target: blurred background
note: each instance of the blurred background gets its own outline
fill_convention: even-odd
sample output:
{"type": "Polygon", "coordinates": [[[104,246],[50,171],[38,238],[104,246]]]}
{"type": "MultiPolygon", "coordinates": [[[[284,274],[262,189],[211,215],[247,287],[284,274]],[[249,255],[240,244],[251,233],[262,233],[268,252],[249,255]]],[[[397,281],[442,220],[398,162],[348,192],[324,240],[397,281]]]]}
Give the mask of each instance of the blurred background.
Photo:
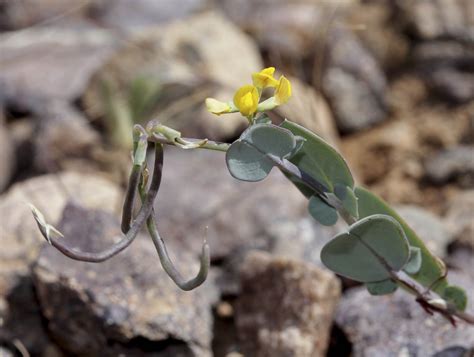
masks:
{"type": "Polygon", "coordinates": [[[464,326],[454,329],[440,317],[430,317],[408,295],[400,292],[384,297],[371,297],[364,288],[326,271],[318,258],[321,247],[345,226],[320,227],[306,212],[306,199],[276,171],[261,183],[239,183],[228,175],[222,153],[166,148],[163,183],[156,203],[159,228],[179,269],[188,277],[197,271],[201,242],[207,236],[212,252],[211,276],[203,286],[189,293],[179,291],[163,272],[154,248],[145,233],[125,252],[105,263],[97,265],[70,261],[44,244],[26,203],[32,202],[64,233],[70,245],[96,251],[113,243],[113,235],[118,232],[122,201],[130,167],[131,126],[156,118],[188,136],[230,142],[239,136],[246,124],[238,115],[218,117],[207,114],[203,102],[207,96],[229,101],[238,87],[251,81],[250,74],[271,65],[293,83],[293,99],[270,114],[276,124],[286,117],[313,130],[342,152],[358,181],[389,201],[434,251],[448,263],[450,280],[464,287],[474,299],[474,1],[468,0],[67,0],[0,0],[0,356],[414,356],[461,357],[474,355],[474,328],[464,326]]]}

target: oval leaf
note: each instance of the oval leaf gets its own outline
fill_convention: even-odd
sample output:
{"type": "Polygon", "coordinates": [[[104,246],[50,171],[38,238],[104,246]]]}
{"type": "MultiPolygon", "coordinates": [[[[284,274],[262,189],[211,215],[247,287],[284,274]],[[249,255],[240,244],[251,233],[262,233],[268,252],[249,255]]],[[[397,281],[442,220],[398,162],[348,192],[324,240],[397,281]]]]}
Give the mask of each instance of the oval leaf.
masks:
{"type": "Polygon", "coordinates": [[[378,296],[383,295],[391,294],[397,290],[398,286],[393,280],[389,279],[378,282],[367,283],[366,285],[368,292],[372,295],[378,296]]]}
{"type": "Polygon", "coordinates": [[[349,232],[338,235],[323,247],[321,254],[321,260],[328,268],[341,275],[357,281],[366,282],[376,282],[390,278],[390,270],[398,271],[405,265],[409,257],[409,245],[401,227],[393,218],[383,215],[373,215],[355,223],[350,227],[349,232]]]}
{"type": "Polygon", "coordinates": [[[336,223],[338,219],[338,215],[336,209],[324,202],[320,197],[316,196],[312,196],[309,201],[308,210],[312,217],[316,220],[323,225],[327,226],[331,226],[336,223]]]}

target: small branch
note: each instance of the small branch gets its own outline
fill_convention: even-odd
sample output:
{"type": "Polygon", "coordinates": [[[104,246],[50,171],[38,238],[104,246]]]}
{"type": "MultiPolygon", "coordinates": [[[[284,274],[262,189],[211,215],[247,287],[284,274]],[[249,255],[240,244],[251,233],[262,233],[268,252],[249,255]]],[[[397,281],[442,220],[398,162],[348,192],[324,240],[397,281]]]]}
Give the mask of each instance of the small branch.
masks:
{"type": "MultiPolygon", "coordinates": [[[[211,150],[215,151],[226,152],[231,145],[227,143],[217,142],[208,140],[204,143],[194,148],[197,148],[211,150]]],[[[151,142],[158,143],[165,145],[178,146],[175,141],[168,139],[154,133],[152,135],[148,140],[151,142]]],[[[197,143],[202,141],[202,139],[186,138],[181,139],[193,143],[193,142],[197,143]]]]}
{"type": "Polygon", "coordinates": [[[135,238],[148,217],[151,213],[153,208],[153,203],[158,191],[161,181],[163,154],[163,147],[159,144],[155,144],[155,163],[153,175],[148,194],[135,220],[129,230],[121,240],[105,250],[101,252],[94,253],[78,251],[67,246],[60,239],[50,236],[48,237],[43,233],[46,239],[50,238],[50,243],[61,252],[72,259],[82,261],[95,263],[104,261],[116,255],[129,246],[135,238]]]}
{"type": "Polygon", "coordinates": [[[147,142],[148,136],[145,131],[141,126],[137,125],[134,128],[134,139],[133,162],[123,206],[122,214],[121,229],[124,234],[130,230],[130,223],[132,219],[134,202],[135,201],[136,191],[139,184],[140,177],[143,167],[145,161],[148,141],[147,142]]]}

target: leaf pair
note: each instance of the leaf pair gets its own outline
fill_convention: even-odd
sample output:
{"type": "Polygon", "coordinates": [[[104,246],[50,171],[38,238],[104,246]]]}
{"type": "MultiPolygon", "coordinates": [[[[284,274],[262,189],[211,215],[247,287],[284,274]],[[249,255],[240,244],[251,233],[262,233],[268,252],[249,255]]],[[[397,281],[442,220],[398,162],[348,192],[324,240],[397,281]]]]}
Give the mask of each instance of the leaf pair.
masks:
{"type": "Polygon", "coordinates": [[[301,145],[301,139],[294,136],[290,131],[271,124],[262,123],[253,125],[246,130],[237,141],[231,145],[226,154],[226,161],[229,171],[233,177],[240,180],[253,182],[260,181],[266,178],[278,161],[291,157],[297,151],[301,145]]]}

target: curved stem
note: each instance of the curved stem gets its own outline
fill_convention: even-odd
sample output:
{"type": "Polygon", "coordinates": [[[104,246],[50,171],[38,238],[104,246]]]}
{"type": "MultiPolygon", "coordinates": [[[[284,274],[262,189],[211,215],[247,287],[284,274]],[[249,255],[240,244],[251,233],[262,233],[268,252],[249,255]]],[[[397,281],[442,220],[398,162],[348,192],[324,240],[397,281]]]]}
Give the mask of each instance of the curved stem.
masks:
{"type": "MultiPolygon", "coordinates": [[[[170,258],[164,241],[158,231],[154,211],[153,209],[147,220],[147,227],[158,254],[162,267],[168,275],[178,287],[185,291],[189,291],[194,289],[204,283],[208,275],[210,264],[210,249],[208,243],[205,241],[202,247],[200,262],[200,267],[199,271],[195,277],[188,280],[186,280],[176,268],[170,258]]],[[[143,186],[139,186],[139,190],[142,201],[146,201],[148,195],[146,195],[143,186]]]]}
{"type": "Polygon", "coordinates": [[[148,194],[135,220],[129,230],[121,240],[110,247],[101,252],[94,253],[88,252],[83,252],[70,248],[60,240],[54,237],[49,237],[52,245],[61,252],[72,259],[82,261],[95,263],[104,261],[114,256],[119,253],[130,245],[136,237],[147,218],[151,214],[153,207],[153,203],[157,194],[161,182],[163,155],[163,147],[159,144],[155,144],[155,163],[153,175],[148,194]]]}

